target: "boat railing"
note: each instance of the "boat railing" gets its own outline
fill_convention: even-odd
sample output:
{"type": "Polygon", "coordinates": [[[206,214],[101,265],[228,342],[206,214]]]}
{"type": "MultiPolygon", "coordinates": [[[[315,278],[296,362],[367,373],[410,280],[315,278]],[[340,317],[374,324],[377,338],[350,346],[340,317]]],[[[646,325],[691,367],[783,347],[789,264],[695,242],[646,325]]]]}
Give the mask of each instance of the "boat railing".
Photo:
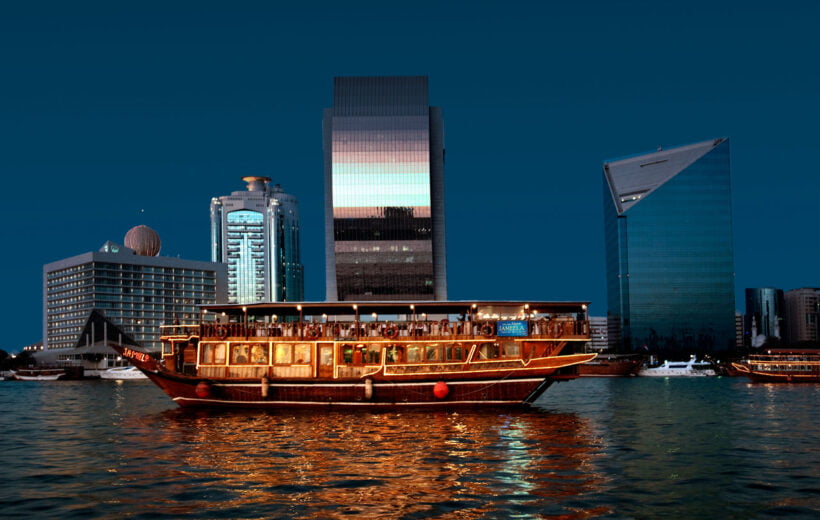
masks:
{"type": "MultiPolygon", "coordinates": [[[[179,325],[163,326],[162,335],[166,337],[199,335],[202,339],[216,339],[231,340],[257,338],[268,338],[286,340],[330,341],[349,340],[413,340],[426,339],[433,340],[464,339],[496,336],[499,320],[459,321],[431,321],[397,322],[393,321],[377,322],[343,322],[327,323],[307,322],[255,323],[204,323],[200,325],[179,325]]],[[[589,336],[588,322],[581,320],[532,320],[527,322],[527,337],[535,339],[574,340],[586,340],[589,336]]]]}

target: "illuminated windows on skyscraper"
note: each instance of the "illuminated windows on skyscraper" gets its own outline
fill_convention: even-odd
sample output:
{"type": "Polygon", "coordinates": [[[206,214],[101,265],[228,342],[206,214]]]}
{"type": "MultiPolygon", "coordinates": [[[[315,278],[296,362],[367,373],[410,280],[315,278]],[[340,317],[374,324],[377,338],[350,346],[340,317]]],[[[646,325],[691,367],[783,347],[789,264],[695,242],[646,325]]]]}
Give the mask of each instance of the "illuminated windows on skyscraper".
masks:
{"type": "Polygon", "coordinates": [[[334,79],[334,107],[325,110],[324,121],[326,236],[326,295],[328,300],[446,299],[446,270],[444,241],[443,170],[444,157],[442,116],[439,108],[429,106],[427,77],[347,77],[334,79]]]}
{"type": "Polygon", "coordinates": [[[249,191],[237,191],[228,196],[214,198],[211,203],[212,251],[212,261],[226,263],[228,267],[228,302],[233,303],[250,303],[266,301],[299,301],[304,299],[303,267],[300,260],[299,227],[299,213],[296,199],[283,191],[279,185],[270,188],[268,177],[245,177],[249,191]]]}

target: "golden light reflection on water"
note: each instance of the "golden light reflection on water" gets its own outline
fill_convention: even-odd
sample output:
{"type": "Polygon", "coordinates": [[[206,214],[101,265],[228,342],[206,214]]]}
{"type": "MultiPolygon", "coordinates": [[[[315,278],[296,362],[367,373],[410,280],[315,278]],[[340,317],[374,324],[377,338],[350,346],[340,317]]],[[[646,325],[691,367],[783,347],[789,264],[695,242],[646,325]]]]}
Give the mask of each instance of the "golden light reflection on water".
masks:
{"type": "MultiPolygon", "coordinates": [[[[604,478],[594,470],[599,451],[586,422],[573,415],[532,411],[500,411],[372,413],[323,412],[227,413],[174,410],[157,415],[145,424],[142,434],[152,436],[153,480],[168,487],[156,507],[170,514],[190,514],[198,507],[224,507],[225,513],[257,511],[270,517],[319,518],[350,516],[387,518],[406,517],[474,518],[515,514],[531,517],[587,518],[608,512],[600,508],[582,509],[572,507],[573,500],[596,491],[604,478]]],[[[148,454],[125,454],[145,460],[148,454]]]]}

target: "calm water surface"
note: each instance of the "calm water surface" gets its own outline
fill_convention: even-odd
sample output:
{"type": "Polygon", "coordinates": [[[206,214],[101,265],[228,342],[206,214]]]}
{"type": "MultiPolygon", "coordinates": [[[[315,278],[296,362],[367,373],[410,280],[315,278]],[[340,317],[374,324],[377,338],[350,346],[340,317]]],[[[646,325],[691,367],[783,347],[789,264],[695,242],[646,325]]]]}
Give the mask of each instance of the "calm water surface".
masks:
{"type": "Polygon", "coordinates": [[[590,379],[554,385],[531,410],[504,410],[379,413],[355,412],[210,412],[181,410],[148,381],[0,382],[0,517],[5,518],[476,518],[819,518],[820,510],[820,385],[752,385],[738,378],[590,379]]]}

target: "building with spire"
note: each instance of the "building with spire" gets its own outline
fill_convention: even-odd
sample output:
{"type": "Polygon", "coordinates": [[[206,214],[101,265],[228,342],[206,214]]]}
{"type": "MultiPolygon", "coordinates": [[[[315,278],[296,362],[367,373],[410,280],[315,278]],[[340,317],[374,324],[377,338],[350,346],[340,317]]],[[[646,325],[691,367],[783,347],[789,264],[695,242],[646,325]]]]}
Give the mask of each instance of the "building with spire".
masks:
{"type": "Polygon", "coordinates": [[[242,179],[247,183],[247,191],[235,191],[231,195],[212,198],[211,207],[211,241],[213,261],[227,264],[228,281],[227,286],[229,303],[245,303],[287,301],[300,301],[304,299],[303,266],[300,259],[300,220],[297,200],[291,195],[285,193],[280,185],[270,186],[270,177],[249,176],[242,179]]]}
{"type": "Polygon", "coordinates": [[[617,346],[627,350],[645,349],[651,352],[685,355],[731,349],[735,344],[734,272],[729,140],[720,138],[690,145],[604,162],[603,171],[607,295],[609,324],[618,329],[609,336],[620,340],[617,346]]]}
{"type": "Polygon", "coordinates": [[[326,297],[328,301],[353,300],[447,300],[444,215],[444,157],[442,109],[429,106],[427,76],[411,77],[334,77],[333,106],[325,110],[323,122],[325,166],[326,264],[326,297]]]}

